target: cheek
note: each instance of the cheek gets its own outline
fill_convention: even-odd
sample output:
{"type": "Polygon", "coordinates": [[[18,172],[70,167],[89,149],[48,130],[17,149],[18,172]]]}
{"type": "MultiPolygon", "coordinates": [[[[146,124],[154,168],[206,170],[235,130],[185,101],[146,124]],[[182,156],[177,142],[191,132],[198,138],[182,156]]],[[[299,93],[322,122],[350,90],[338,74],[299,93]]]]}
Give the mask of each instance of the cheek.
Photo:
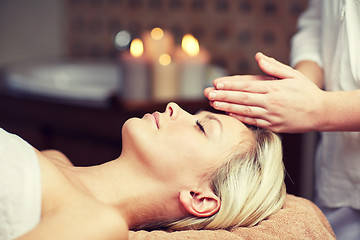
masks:
{"type": "Polygon", "coordinates": [[[167,162],[177,163],[177,165],[184,164],[191,159],[200,155],[202,150],[198,148],[196,143],[197,143],[195,139],[190,137],[186,137],[186,133],[180,133],[182,134],[177,134],[163,135],[159,136],[156,140],[162,150],[162,156],[168,160],[167,162]]]}
{"type": "Polygon", "coordinates": [[[163,177],[169,177],[173,178],[177,175],[177,178],[182,178],[185,176],[191,176],[195,170],[198,171],[198,169],[202,168],[202,162],[204,161],[206,152],[203,148],[204,144],[197,137],[187,133],[186,131],[177,132],[177,131],[170,135],[162,135],[157,138],[159,144],[157,152],[161,152],[157,157],[156,164],[158,170],[163,173],[163,177]]]}
{"type": "Polygon", "coordinates": [[[204,149],[207,145],[204,137],[199,134],[197,134],[194,130],[190,129],[177,129],[173,131],[166,131],[171,133],[169,134],[161,134],[158,139],[160,143],[170,151],[174,155],[184,159],[184,160],[201,155],[204,151],[204,149]]]}

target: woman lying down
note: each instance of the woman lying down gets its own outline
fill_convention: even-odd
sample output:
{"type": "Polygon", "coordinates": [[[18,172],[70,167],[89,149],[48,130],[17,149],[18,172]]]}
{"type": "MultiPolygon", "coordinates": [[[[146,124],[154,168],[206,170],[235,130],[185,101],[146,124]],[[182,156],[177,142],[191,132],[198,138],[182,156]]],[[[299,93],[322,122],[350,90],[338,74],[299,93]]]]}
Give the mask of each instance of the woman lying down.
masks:
{"type": "Polygon", "coordinates": [[[129,229],[167,228],[176,230],[195,229],[230,229],[240,226],[253,226],[281,208],[285,197],[284,172],[281,142],[277,135],[266,130],[249,128],[239,121],[226,115],[207,112],[191,115],[174,103],[169,103],[163,113],[144,114],[143,118],[132,118],[125,122],[122,131],[123,146],[121,154],[117,159],[98,166],[86,167],[74,167],[67,158],[57,151],[37,151],[20,138],[1,130],[0,137],[0,239],[91,239],[127,239],[129,229]]]}

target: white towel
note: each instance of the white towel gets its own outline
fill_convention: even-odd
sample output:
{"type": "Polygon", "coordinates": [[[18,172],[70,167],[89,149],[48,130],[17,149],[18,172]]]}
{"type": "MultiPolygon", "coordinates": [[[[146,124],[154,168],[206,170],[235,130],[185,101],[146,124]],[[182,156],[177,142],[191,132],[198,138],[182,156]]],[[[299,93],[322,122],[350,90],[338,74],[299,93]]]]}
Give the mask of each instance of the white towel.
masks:
{"type": "Polygon", "coordinates": [[[29,144],[19,137],[9,133],[0,128],[0,240],[10,240],[19,237],[32,229],[39,223],[41,216],[41,184],[39,163],[34,149],[29,144]]]}

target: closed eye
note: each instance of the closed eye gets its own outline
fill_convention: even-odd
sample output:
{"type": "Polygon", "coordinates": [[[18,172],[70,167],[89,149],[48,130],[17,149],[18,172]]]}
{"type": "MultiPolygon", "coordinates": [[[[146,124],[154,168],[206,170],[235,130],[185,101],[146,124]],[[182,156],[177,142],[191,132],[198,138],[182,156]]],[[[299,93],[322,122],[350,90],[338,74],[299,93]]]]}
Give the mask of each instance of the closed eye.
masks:
{"type": "Polygon", "coordinates": [[[198,120],[197,119],[196,123],[200,130],[206,135],[205,129],[203,124],[198,120]]]}

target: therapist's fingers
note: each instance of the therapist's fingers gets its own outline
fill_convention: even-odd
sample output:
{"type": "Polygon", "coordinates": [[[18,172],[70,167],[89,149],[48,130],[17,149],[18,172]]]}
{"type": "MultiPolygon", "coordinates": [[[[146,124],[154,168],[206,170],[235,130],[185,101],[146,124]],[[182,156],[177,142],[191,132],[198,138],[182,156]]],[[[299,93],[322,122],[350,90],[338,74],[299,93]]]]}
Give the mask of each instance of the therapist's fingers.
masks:
{"type": "Polygon", "coordinates": [[[266,115],[267,111],[265,108],[254,106],[241,105],[227,102],[224,102],[212,101],[211,104],[215,109],[222,111],[227,112],[230,114],[237,114],[243,116],[254,118],[266,118],[267,114],[266,115]]]}
{"type": "MultiPolygon", "coordinates": [[[[218,90],[228,90],[245,92],[260,93],[267,93],[269,89],[270,83],[271,85],[270,81],[266,81],[266,82],[258,80],[256,81],[243,80],[242,81],[240,77],[237,78],[233,78],[233,80],[225,79],[227,78],[221,79],[219,79],[215,84],[215,89],[218,90]]],[[[273,80],[275,78],[271,77],[272,81],[273,80]]],[[[270,77],[266,78],[269,79],[270,77]]]]}
{"type": "Polygon", "coordinates": [[[215,88],[213,87],[208,87],[204,89],[204,94],[206,98],[207,96],[207,99],[210,92],[215,90],[215,88]]]}
{"type": "Polygon", "coordinates": [[[269,75],[282,79],[287,78],[292,78],[297,76],[298,72],[294,69],[289,66],[282,63],[261,53],[257,53],[255,56],[256,61],[257,61],[259,66],[262,70],[264,72],[269,75]]]}
{"type": "Polygon", "coordinates": [[[220,80],[238,80],[249,81],[266,80],[272,80],[273,78],[273,77],[266,75],[234,75],[230,76],[227,76],[221,77],[214,79],[213,83],[215,83],[220,80]]]}
{"type": "Polygon", "coordinates": [[[229,115],[239,120],[244,123],[255,126],[263,128],[268,128],[272,125],[271,124],[270,122],[266,120],[261,118],[245,116],[237,114],[231,113],[229,115]]]}
{"type": "Polygon", "coordinates": [[[237,91],[219,90],[213,91],[215,90],[212,90],[208,92],[207,97],[210,101],[223,102],[238,104],[243,105],[252,106],[265,107],[266,105],[266,98],[265,94],[259,93],[254,93],[237,91]]]}
{"type": "MultiPolygon", "coordinates": [[[[218,78],[213,80],[213,86],[218,89],[231,89],[233,83],[234,84],[247,84],[250,82],[256,82],[262,80],[272,80],[277,79],[272,76],[262,75],[235,75],[233,76],[227,76],[218,78]]],[[[243,85],[239,85],[240,88],[243,85]]],[[[233,86],[236,87],[236,85],[233,86]]]]}

